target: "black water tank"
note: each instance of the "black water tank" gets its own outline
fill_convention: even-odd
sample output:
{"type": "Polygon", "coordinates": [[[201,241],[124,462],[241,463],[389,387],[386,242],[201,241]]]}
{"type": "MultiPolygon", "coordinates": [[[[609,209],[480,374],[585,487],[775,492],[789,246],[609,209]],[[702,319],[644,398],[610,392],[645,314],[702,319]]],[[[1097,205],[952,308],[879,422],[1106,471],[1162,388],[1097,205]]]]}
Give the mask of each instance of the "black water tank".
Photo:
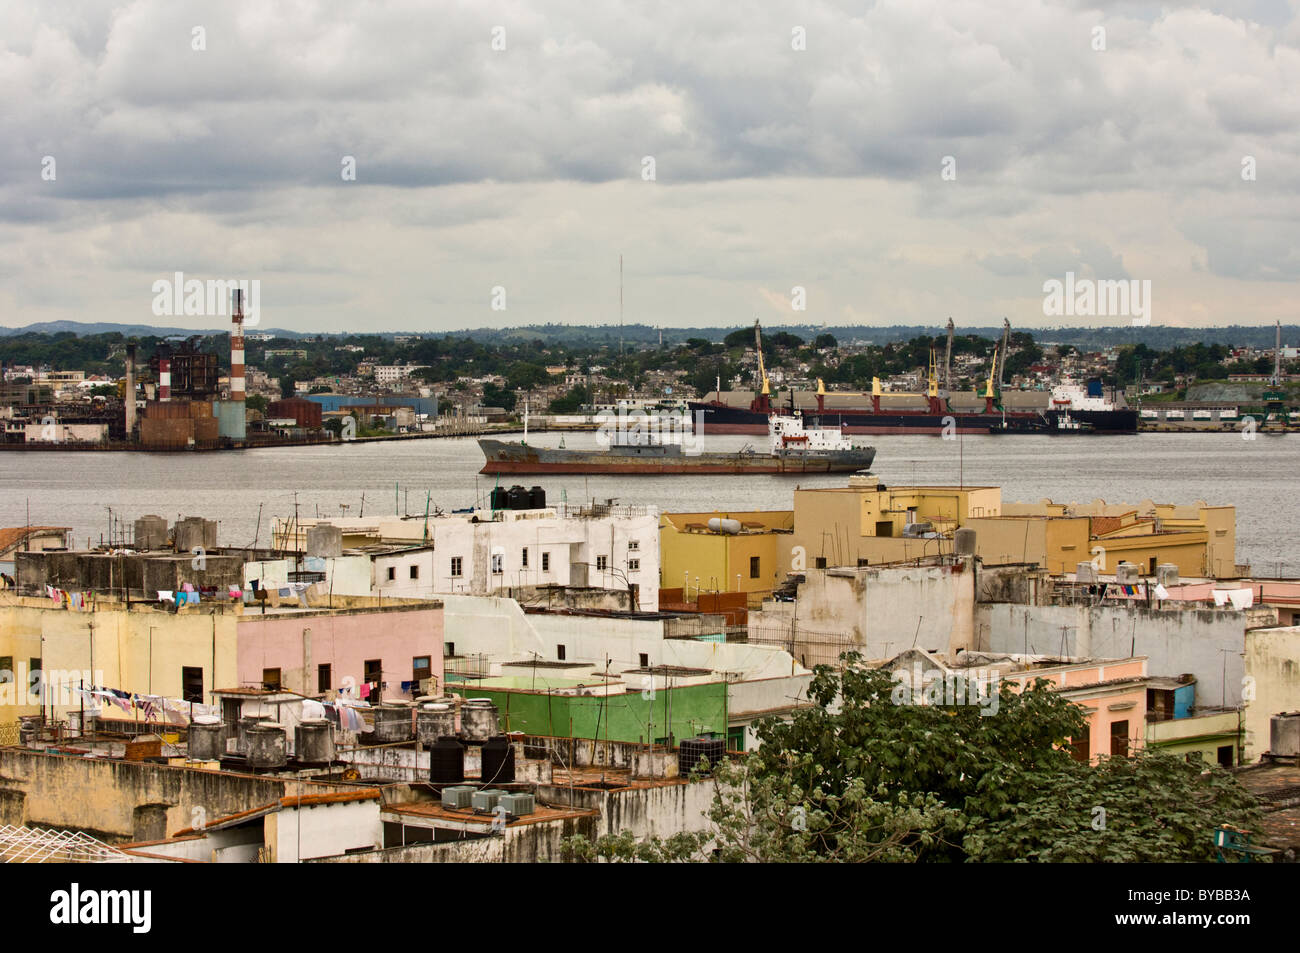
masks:
{"type": "Polygon", "coordinates": [[[711,773],[712,767],[720,763],[726,756],[726,743],[724,739],[697,738],[683,740],[679,747],[679,775],[686,778],[702,760],[707,759],[710,767],[705,773],[711,773]]]}
{"type": "Polygon", "coordinates": [[[517,485],[511,487],[508,494],[509,508],[513,510],[523,510],[529,508],[529,493],[523,486],[517,485]]]}
{"type": "Polygon", "coordinates": [[[486,784],[512,783],[515,778],[515,766],[514,747],[506,736],[494,736],[483,745],[481,751],[482,764],[481,773],[481,783],[486,784]]]}
{"type": "Polygon", "coordinates": [[[545,490],[539,486],[532,486],[529,491],[530,501],[530,508],[535,509],[545,508],[546,504],[546,497],[545,490]]]}
{"type": "Polygon", "coordinates": [[[430,760],[429,779],[431,783],[440,784],[464,782],[464,747],[456,737],[443,736],[429,748],[430,760]]]}
{"type": "Polygon", "coordinates": [[[497,486],[491,491],[490,502],[490,508],[494,510],[503,510],[509,508],[509,492],[505,487],[497,486]]]}

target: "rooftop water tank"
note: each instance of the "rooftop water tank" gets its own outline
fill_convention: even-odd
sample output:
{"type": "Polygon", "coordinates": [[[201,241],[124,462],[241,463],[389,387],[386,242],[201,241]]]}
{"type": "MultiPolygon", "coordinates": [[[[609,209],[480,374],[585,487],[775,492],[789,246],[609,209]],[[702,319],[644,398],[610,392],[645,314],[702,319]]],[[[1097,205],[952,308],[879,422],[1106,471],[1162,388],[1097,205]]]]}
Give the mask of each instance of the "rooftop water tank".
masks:
{"type": "Polygon", "coordinates": [[[1177,564],[1171,563],[1162,563],[1157,566],[1157,582],[1167,588],[1179,585],[1179,572],[1177,564]]]}
{"type": "Polygon", "coordinates": [[[1270,723],[1270,754],[1277,756],[1291,757],[1295,758],[1300,757],[1300,710],[1272,716],[1270,723]]]}
{"type": "Polygon", "coordinates": [[[281,767],[287,763],[286,733],[284,726],[273,722],[263,721],[249,727],[247,731],[247,759],[249,766],[258,769],[267,769],[281,767]]]}
{"type": "Polygon", "coordinates": [[[707,521],[707,528],[712,532],[730,535],[736,535],[740,533],[742,529],[740,521],[734,519],[713,517],[707,521]]]}
{"type": "Polygon", "coordinates": [[[236,752],[241,755],[248,755],[248,731],[254,726],[270,720],[269,716],[263,715],[240,716],[238,723],[236,737],[236,752]]]}
{"type": "Polygon", "coordinates": [[[534,486],[529,489],[530,505],[530,509],[538,509],[545,508],[546,504],[546,497],[545,490],[540,486],[534,486]]]}
{"type": "Polygon", "coordinates": [[[1116,583],[1124,585],[1134,585],[1138,583],[1139,579],[1139,573],[1138,566],[1130,562],[1124,561],[1119,563],[1116,570],[1116,583]]]}
{"type": "Polygon", "coordinates": [[[974,556],[976,552],[976,531],[969,528],[958,528],[954,534],[954,553],[959,556],[974,556]]]}
{"type": "Polygon", "coordinates": [[[431,748],[441,736],[455,736],[455,713],[453,708],[446,704],[426,704],[417,709],[416,716],[417,739],[427,749],[431,748]]]}
{"type": "Polygon", "coordinates": [[[219,719],[214,716],[197,716],[188,728],[187,750],[189,759],[209,761],[218,760],[225,754],[224,737],[224,728],[219,719]]]}
{"type": "Polygon", "coordinates": [[[510,488],[508,495],[509,509],[514,510],[524,510],[529,508],[529,493],[523,486],[515,485],[510,488]]]}
{"type": "Polygon", "coordinates": [[[499,735],[491,737],[481,748],[481,781],[486,784],[499,784],[510,783],[515,780],[515,758],[514,747],[506,736],[499,735]]]}
{"type": "Polygon", "coordinates": [[[490,508],[494,510],[503,510],[509,508],[509,492],[506,487],[497,486],[492,489],[490,497],[490,508]]]}
{"type": "Polygon", "coordinates": [[[372,733],[375,741],[381,744],[409,742],[414,737],[413,722],[413,710],[410,703],[393,702],[379,705],[374,708],[374,728],[372,733]]]}
{"type": "Polygon", "coordinates": [[[430,760],[429,777],[430,782],[436,784],[455,784],[464,781],[464,747],[456,737],[447,736],[438,739],[429,749],[430,760]]]}
{"type": "Polygon", "coordinates": [[[689,776],[698,765],[707,758],[710,768],[704,773],[711,773],[711,768],[726,757],[726,743],[724,739],[696,738],[683,740],[679,747],[679,760],[680,772],[683,777],[689,776]]]}
{"type": "Polygon", "coordinates": [[[1080,583],[1097,583],[1098,577],[1096,568],[1092,562],[1086,561],[1079,561],[1076,566],[1076,581],[1080,583]]]}
{"type": "Polygon", "coordinates": [[[332,723],[326,719],[313,719],[300,722],[295,728],[295,755],[298,762],[308,764],[330,764],[335,758],[335,747],[332,723]]]}
{"type": "Polygon", "coordinates": [[[468,744],[482,744],[498,734],[498,718],[496,705],[489,698],[468,699],[461,708],[462,737],[468,744]]]}

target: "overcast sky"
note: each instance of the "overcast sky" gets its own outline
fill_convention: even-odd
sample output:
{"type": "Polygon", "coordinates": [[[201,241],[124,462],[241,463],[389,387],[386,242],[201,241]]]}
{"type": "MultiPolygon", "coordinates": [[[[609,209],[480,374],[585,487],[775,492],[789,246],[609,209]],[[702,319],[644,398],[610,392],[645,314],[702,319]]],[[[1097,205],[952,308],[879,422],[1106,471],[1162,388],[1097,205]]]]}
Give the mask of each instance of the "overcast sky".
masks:
{"type": "Polygon", "coordinates": [[[0,325],[67,319],[216,327],[211,317],[155,317],[153,282],[167,277],[260,279],[262,326],[325,331],[419,330],[619,320],[618,254],[625,257],[625,321],[668,326],[767,323],[990,325],[1120,324],[1127,318],[1044,316],[1044,281],[1077,278],[1150,280],[1152,325],[1295,322],[1300,253],[1300,0],[1090,4],[1045,0],[889,0],[880,3],[767,2],[324,3],[7,0],[0,13],[0,325]],[[793,288],[805,288],[806,311],[791,310],[793,288]],[[493,310],[493,288],[504,288],[504,310],[493,310]]]}

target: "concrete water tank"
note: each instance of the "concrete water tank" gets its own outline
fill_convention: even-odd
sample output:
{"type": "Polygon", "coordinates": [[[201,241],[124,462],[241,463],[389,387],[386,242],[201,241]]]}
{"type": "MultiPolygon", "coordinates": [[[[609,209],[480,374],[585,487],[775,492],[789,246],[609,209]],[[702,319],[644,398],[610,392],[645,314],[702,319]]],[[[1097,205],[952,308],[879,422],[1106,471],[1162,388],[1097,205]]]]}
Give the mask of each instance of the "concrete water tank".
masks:
{"type": "Polygon", "coordinates": [[[214,761],[220,759],[225,753],[223,725],[216,716],[197,716],[188,728],[188,738],[187,745],[188,757],[192,760],[214,761]]]}
{"type": "Polygon", "coordinates": [[[410,703],[394,703],[381,704],[374,708],[374,739],[381,744],[409,742],[414,737],[413,720],[413,709],[410,703]]]}
{"type": "Polygon", "coordinates": [[[253,715],[251,716],[241,716],[238,722],[236,737],[236,752],[241,755],[247,755],[249,742],[248,737],[248,731],[253,727],[263,722],[271,721],[268,715],[253,715]]]}
{"type": "Polygon", "coordinates": [[[1079,561],[1076,566],[1076,581],[1083,584],[1094,584],[1098,582],[1098,575],[1095,567],[1092,562],[1079,561]]]}
{"type": "Polygon", "coordinates": [[[449,704],[423,704],[416,712],[417,739],[427,749],[431,748],[441,736],[455,736],[455,711],[449,704]]]}
{"type": "Polygon", "coordinates": [[[165,518],[155,515],[148,515],[134,520],[134,545],[137,550],[158,550],[165,549],[168,544],[168,523],[165,518]]]}
{"type": "Polygon", "coordinates": [[[467,699],[461,710],[461,735],[466,742],[472,744],[483,744],[498,733],[498,718],[497,707],[489,698],[467,699]]]}
{"type": "Polygon", "coordinates": [[[320,523],[308,528],[306,535],[306,553],[309,557],[336,558],[342,556],[342,529],[329,523],[320,523]]]}
{"type": "Polygon", "coordinates": [[[1162,563],[1157,566],[1157,582],[1167,588],[1179,585],[1179,572],[1177,564],[1169,563],[1162,563]]]}
{"type": "Polygon", "coordinates": [[[976,551],[976,531],[969,528],[960,528],[954,532],[954,553],[959,556],[974,556],[976,551]]]}
{"type": "Polygon", "coordinates": [[[174,547],[177,552],[186,553],[200,547],[206,550],[217,549],[217,522],[199,517],[188,517],[177,521],[173,529],[174,547]]]}
{"type": "Polygon", "coordinates": [[[335,759],[335,747],[332,723],[325,719],[311,719],[300,722],[295,728],[295,755],[298,762],[310,764],[328,764],[335,759]]]}
{"type": "Polygon", "coordinates": [[[1117,566],[1116,575],[1116,583],[1126,585],[1134,585],[1138,583],[1139,579],[1139,567],[1134,563],[1123,561],[1117,566]]]}
{"type": "Polygon", "coordinates": [[[1275,756],[1300,757],[1300,711],[1276,714],[1270,720],[1270,753],[1275,756]]]}
{"type": "Polygon", "coordinates": [[[248,745],[247,760],[250,767],[257,769],[267,769],[285,766],[287,762],[287,749],[286,732],[284,726],[277,723],[267,721],[250,726],[247,732],[247,741],[248,745]]]}

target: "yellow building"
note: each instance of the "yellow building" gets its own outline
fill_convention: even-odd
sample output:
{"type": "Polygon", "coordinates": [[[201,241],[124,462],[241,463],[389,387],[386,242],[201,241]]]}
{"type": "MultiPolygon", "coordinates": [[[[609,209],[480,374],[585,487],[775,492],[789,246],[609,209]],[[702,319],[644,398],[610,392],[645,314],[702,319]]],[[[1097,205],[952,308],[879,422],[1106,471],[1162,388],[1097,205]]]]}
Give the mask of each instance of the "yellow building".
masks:
{"type": "Polygon", "coordinates": [[[952,553],[952,532],[973,518],[999,515],[1001,511],[1000,487],[915,486],[883,487],[875,477],[852,476],[846,487],[795,490],[791,570],[845,566],[874,565],[952,553]]]}
{"type": "MultiPolygon", "coordinates": [[[[1044,500],[1037,503],[1006,503],[1001,516],[1047,519],[1055,526],[1038,552],[1040,563],[1053,572],[1072,572],[1079,561],[1095,561],[1102,572],[1113,573],[1120,560],[1136,563],[1143,573],[1152,574],[1160,563],[1176,563],[1181,575],[1229,578],[1242,575],[1235,563],[1235,506],[1211,506],[1200,500],[1191,505],[1157,504],[1149,500],[1136,504],[1096,501],[1086,504],[1065,504],[1044,500]],[[1087,546],[1083,548],[1078,526],[1083,519],[1089,523],[1087,546]]],[[[1026,532],[1025,524],[996,526],[987,523],[971,527],[990,536],[987,545],[979,539],[976,550],[989,563],[996,557],[1025,551],[1023,542],[1016,544],[1017,531],[1022,541],[1026,532]]],[[[1029,537],[1043,535],[1030,526],[1029,537]]]]}
{"type": "Polygon", "coordinates": [[[178,613],[136,603],[131,605],[99,597],[90,611],[59,608],[48,600],[0,594],[0,667],[10,672],[10,681],[0,686],[0,702],[7,711],[0,721],[11,722],[22,716],[41,714],[41,691],[30,689],[30,672],[42,671],[47,691],[44,705],[46,714],[60,720],[80,707],[80,697],[71,692],[84,683],[128,692],[181,699],[198,694],[197,701],[208,702],[213,687],[237,684],[236,649],[236,614],[217,606],[198,606],[178,613]]]}
{"type": "Polygon", "coordinates": [[[660,519],[660,589],[684,588],[688,597],[697,592],[728,592],[767,593],[781,584],[790,568],[791,538],[794,514],[790,511],[747,511],[703,513],[664,513],[660,519]],[[709,528],[709,520],[734,521],[734,525],[725,522],[713,530],[709,528]]]}

